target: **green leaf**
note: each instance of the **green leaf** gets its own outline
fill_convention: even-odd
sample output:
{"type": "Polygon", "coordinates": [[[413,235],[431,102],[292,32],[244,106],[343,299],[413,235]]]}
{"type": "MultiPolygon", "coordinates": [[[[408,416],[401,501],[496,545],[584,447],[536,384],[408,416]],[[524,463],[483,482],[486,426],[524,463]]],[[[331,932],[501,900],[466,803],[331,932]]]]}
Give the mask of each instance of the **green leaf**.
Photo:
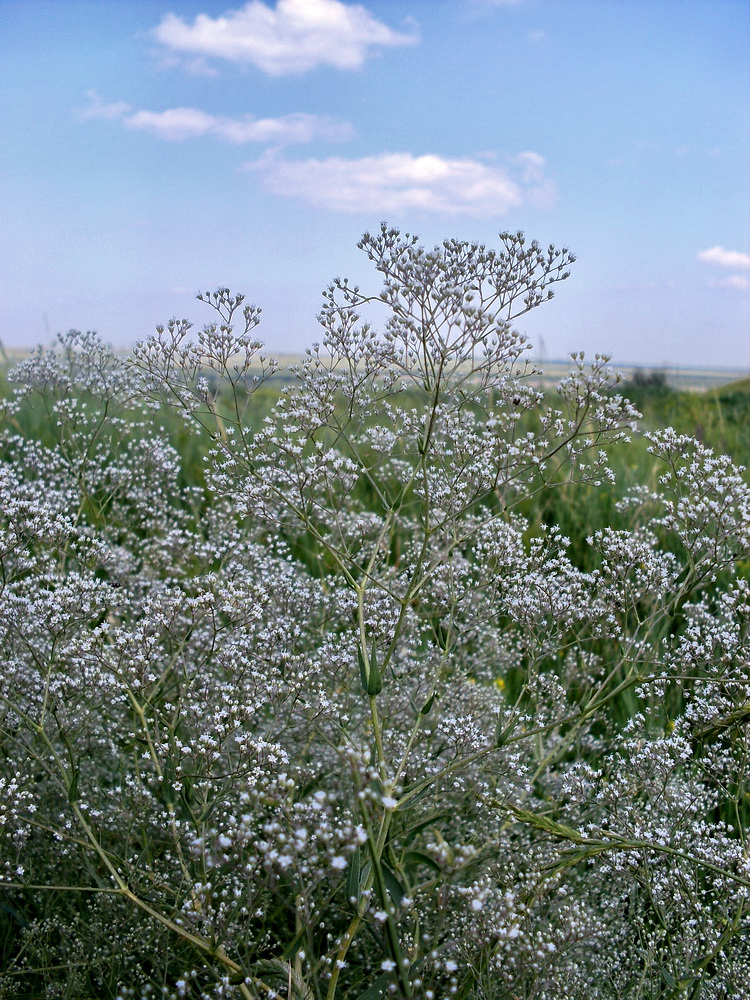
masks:
{"type": "Polygon", "coordinates": [[[370,875],[371,867],[371,863],[368,859],[361,867],[358,889],[357,893],[358,897],[365,886],[370,875]]]}
{"type": "Polygon", "coordinates": [[[499,749],[509,740],[516,728],[516,719],[512,718],[510,722],[504,726],[502,715],[500,715],[497,722],[495,736],[495,748],[499,749]]]}
{"type": "Polygon", "coordinates": [[[441,650],[446,651],[450,632],[440,621],[433,627],[437,644],[441,650]]]}
{"type": "Polygon", "coordinates": [[[68,786],[68,802],[72,805],[78,800],[79,769],[76,768],[68,786]]]}
{"type": "Polygon", "coordinates": [[[382,678],[374,658],[371,658],[370,665],[370,672],[367,687],[367,691],[368,695],[373,696],[378,695],[382,690],[382,678]]]}
{"type": "MultiPolygon", "coordinates": [[[[409,809],[431,792],[433,781],[427,781],[422,789],[411,797],[408,800],[404,806],[399,808],[409,809]]],[[[405,790],[405,794],[410,792],[408,786],[405,790]]]]}
{"type": "Polygon", "coordinates": [[[368,987],[356,1000],[379,1000],[386,992],[389,982],[389,978],[388,974],[383,974],[368,987]]]}
{"type": "Polygon", "coordinates": [[[473,988],[476,982],[475,976],[471,975],[462,985],[457,995],[455,995],[454,1000],[466,1000],[473,988]]]}
{"type": "Polygon", "coordinates": [[[370,657],[370,673],[368,685],[368,694],[374,696],[380,693],[382,689],[382,677],[377,664],[377,649],[375,636],[373,636],[370,657]]]}
{"type": "Polygon", "coordinates": [[[403,863],[405,868],[413,868],[419,865],[425,865],[435,872],[440,873],[441,869],[434,859],[423,853],[418,851],[409,851],[404,856],[403,863]]]}
{"type": "Polygon", "coordinates": [[[289,963],[276,959],[259,961],[252,971],[258,974],[259,978],[263,979],[268,986],[274,988],[278,995],[290,1000],[314,1000],[313,993],[301,975],[289,963]]]}
{"type": "Polygon", "coordinates": [[[20,913],[13,906],[6,904],[0,904],[0,911],[3,911],[9,914],[18,922],[21,927],[27,927],[28,923],[20,913]]]}
{"type": "Polygon", "coordinates": [[[284,950],[281,957],[285,961],[291,961],[296,955],[299,950],[301,945],[305,943],[308,929],[305,927],[300,930],[289,943],[284,950]]]}
{"type": "Polygon", "coordinates": [[[361,682],[364,691],[367,693],[369,679],[364,657],[361,647],[359,645],[357,648],[361,682]]]}
{"type": "Polygon", "coordinates": [[[435,698],[434,692],[420,710],[420,714],[424,716],[430,712],[434,702],[435,698]]]}
{"type": "Polygon", "coordinates": [[[400,906],[403,899],[406,893],[393,871],[386,862],[381,859],[384,881],[389,894],[393,902],[396,906],[400,906]]]}
{"type": "MultiPolygon", "coordinates": [[[[587,845],[592,844],[591,839],[585,837],[577,830],[557,822],[546,816],[516,807],[512,805],[507,805],[508,810],[520,821],[575,843],[587,845]]],[[[599,843],[591,846],[599,847],[599,843]]]]}
{"type": "MultiPolygon", "coordinates": [[[[451,818],[450,813],[434,813],[428,817],[408,829],[404,835],[404,843],[406,847],[416,836],[421,831],[433,825],[442,819],[451,818]]],[[[408,809],[412,802],[409,802],[406,808],[408,809]]]]}
{"type": "Polygon", "coordinates": [[[358,657],[361,682],[364,690],[369,696],[374,696],[380,693],[382,689],[382,679],[377,665],[375,640],[373,640],[372,650],[369,657],[369,662],[365,662],[365,654],[362,648],[358,644],[358,657]]]}
{"type": "Polygon", "coordinates": [[[358,899],[360,894],[360,849],[356,848],[352,855],[348,871],[347,883],[346,890],[348,899],[354,898],[358,899]]]}

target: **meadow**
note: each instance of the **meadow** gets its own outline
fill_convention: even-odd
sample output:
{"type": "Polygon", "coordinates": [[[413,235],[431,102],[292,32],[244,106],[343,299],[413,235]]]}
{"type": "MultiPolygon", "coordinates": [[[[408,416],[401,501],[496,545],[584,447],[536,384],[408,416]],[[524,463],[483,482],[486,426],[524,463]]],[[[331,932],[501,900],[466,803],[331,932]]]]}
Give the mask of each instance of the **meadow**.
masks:
{"type": "Polygon", "coordinates": [[[199,331],[173,320],[121,359],[91,334],[70,334],[6,372],[0,452],[0,997],[231,997],[297,1000],[379,1000],[383,997],[474,1000],[714,1000],[750,997],[750,585],[750,385],[742,381],[699,394],[671,389],[659,376],[622,379],[603,358],[575,357],[557,386],[542,389],[513,320],[545,302],[573,264],[572,254],[504,233],[499,251],[454,240],[428,251],[386,226],[360,243],[383,282],[371,295],[338,280],[323,296],[322,343],[282,372],[257,342],[258,311],[224,288],[202,298],[216,317],[199,331]],[[385,313],[377,331],[358,317],[373,304],[385,313]]]}

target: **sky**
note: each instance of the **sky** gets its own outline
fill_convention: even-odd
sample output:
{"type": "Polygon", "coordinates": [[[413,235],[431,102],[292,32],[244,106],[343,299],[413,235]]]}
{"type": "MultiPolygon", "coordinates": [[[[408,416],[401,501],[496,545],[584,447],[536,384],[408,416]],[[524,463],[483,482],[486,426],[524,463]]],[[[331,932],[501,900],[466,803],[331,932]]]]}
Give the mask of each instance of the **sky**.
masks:
{"type": "Polygon", "coordinates": [[[273,353],[294,354],[322,337],[316,318],[323,288],[337,275],[379,292],[378,276],[355,244],[383,221],[417,235],[429,246],[454,237],[497,246],[499,232],[524,230],[528,239],[569,247],[579,259],[553,301],[517,321],[539,358],[561,359],[572,351],[601,352],[624,364],[750,368],[750,5],[744,0],[271,0],[226,5],[224,0],[0,0],[0,339],[6,347],[31,347],[69,329],[93,329],[116,348],[130,346],[173,317],[190,318],[198,327],[213,318],[195,294],[225,285],[264,309],[258,333],[273,353]]]}

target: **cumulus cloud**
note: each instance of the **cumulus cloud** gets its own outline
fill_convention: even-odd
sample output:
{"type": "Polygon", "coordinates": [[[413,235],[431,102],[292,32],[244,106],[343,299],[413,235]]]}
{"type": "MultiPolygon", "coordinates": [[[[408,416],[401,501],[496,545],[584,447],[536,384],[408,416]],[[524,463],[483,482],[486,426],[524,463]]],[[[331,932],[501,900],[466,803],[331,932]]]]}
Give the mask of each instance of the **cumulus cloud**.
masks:
{"type": "Polygon", "coordinates": [[[211,115],[199,109],[186,107],[173,108],[158,112],[146,110],[134,111],[126,102],[104,103],[94,91],[88,93],[92,105],[79,114],[82,119],[106,118],[111,120],[118,119],[129,129],[148,132],[164,140],[181,141],[194,137],[213,136],[233,144],[255,143],[278,147],[299,143],[307,143],[319,139],[330,141],[342,141],[351,137],[355,131],[348,123],[327,117],[303,113],[294,113],[275,118],[257,118],[247,115],[237,118],[211,115]]]}
{"type": "Polygon", "coordinates": [[[721,267],[730,268],[750,269],[750,254],[728,250],[718,245],[697,254],[697,259],[703,262],[716,265],[721,267]]]}
{"type": "Polygon", "coordinates": [[[331,158],[290,161],[274,156],[267,156],[245,167],[259,174],[266,189],[280,195],[301,198],[313,204],[336,211],[393,214],[415,210],[442,215],[497,216],[525,203],[549,204],[554,194],[551,183],[543,175],[544,160],[537,153],[525,153],[516,158],[517,176],[500,166],[468,158],[447,158],[435,155],[414,156],[408,153],[386,153],[357,159],[331,158]]]}
{"type": "Polygon", "coordinates": [[[171,52],[191,57],[206,57],[253,65],[270,75],[301,74],[322,64],[346,70],[359,68],[373,49],[416,44],[416,35],[396,31],[372,16],[364,6],[344,3],[339,0],[279,0],[274,8],[259,0],[250,0],[242,9],[229,11],[217,18],[201,13],[190,23],[171,13],[166,15],[154,31],[155,38],[171,52]]]}

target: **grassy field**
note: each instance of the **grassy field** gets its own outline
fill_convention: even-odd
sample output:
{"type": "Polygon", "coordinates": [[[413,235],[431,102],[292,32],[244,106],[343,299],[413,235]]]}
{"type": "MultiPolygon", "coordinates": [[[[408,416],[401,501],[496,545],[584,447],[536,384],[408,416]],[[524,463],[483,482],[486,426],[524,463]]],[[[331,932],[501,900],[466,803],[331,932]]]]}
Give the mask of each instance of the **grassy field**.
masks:
{"type": "MultiPolygon", "coordinates": [[[[672,426],[680,433],[692,436],[719,453],[729,455],[735,464],[750,468],[750,378],[722,381],[725,374],[717,370],[668,372],[644,375],[641,369],[633,365],[621,389],[642,414],[640,430],[646,432],[672,426]],[[676,388],[674,383],[680,383],[691,388],[676,388]]],[[[596,487],[564,484],[523,503],[522,512],[534,524],[558,525],[571,540],[577,563],[586,569],[588,561],[586,538],[594,531],[609,525],[618,527],[621,520],[615,506],[631,487],[642,483],[656,484],[657,465],[648,453],[648,441],[639,433],[628,443],[622,443],[611,449],[610,460],[617,482],[596,487]]],[[[164,411],[163,420],[167,438],[182,458],[182,481],[184,485],[202,487],[204,483],[204,464],[209,448],[208,437],[197,434],[194,426],[188,428],[169,411],[164,411]]],[[[271,377],[249,400],[245,415],[248,425],[259,428],[283,389],[292,380],[286,371],[293,359],[285,358],[281,374],[271,377]]],[[[24,409],[14,418],[23,434],[52,446],[54,442],[53,421],[39,407],[24,409]]],[[[567,370],[562,363],[550,362],[541,385],[553,406],[556,393],[553,384],[567,370]]],[[[10,366],[5,366],[0,372],[0,395],[8,395],[12,388],[8,381],[10,366]]]]}

